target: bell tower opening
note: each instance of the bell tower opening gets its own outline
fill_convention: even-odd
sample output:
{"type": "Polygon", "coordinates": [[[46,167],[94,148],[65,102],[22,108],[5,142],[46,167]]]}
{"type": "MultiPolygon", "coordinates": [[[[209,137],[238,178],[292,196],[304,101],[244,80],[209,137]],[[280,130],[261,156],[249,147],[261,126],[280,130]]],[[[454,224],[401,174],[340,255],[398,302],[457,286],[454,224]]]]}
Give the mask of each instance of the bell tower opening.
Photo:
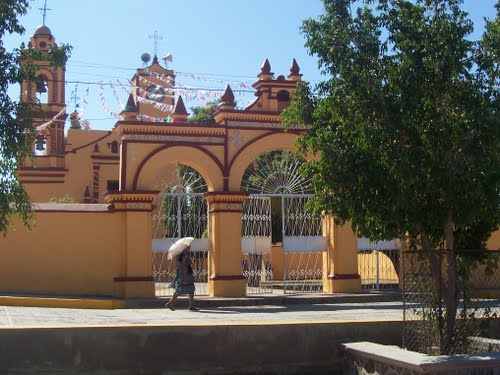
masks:
{"type": "Polygon", "coordinates": [[[36,98],[38,103],[41,104],[48,104],[49,92],[48,88],[49,86],[48,84],[49,80],[46,75],[42,74],[37,77],[35,82],[36,88],[36,98]]]}

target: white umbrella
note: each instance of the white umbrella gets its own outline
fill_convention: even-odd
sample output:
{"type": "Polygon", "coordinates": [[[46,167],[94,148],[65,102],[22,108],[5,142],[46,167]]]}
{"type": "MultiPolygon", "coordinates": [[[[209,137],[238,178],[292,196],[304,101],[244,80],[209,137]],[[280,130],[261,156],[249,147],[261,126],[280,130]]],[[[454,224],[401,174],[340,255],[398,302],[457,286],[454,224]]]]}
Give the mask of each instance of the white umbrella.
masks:
{"type": "Polygon", "coordinates": [[[186,248],[190,246],[194,239],[193,237],[185,237],[178,240],[171,246],[170,247],[167,252],[167,258],[170,260],[182,253],[186,248]]]}

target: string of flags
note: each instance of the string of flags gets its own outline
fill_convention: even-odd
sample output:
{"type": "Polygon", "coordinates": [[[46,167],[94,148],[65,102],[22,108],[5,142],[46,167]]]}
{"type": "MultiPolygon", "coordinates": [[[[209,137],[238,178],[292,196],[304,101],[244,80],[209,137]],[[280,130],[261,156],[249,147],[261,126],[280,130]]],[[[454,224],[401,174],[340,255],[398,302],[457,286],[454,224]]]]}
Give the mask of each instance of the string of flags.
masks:
{"type": "Polygon", "coordinates": [[[62,116],[66,114],[66,108],[64,108],[56,114],[52,119],[44,123],[35,126],[35,129],[37,129],[39,135],[43,135],[45,136],[49,135],[49,126],[55,121],[62,116]]]}
{"type": "MultiPolygon", "coordinates": [[[[194,73],[179,72],[177,71],[175,75],[202,82],[222,84],[226,85],[227,84],[231,85],[234,88],[239,88],[248,89],[252,87],[250,81],[231,81],[219,79],[211,78],[206,76],[193,74],[194,73]]],[[[144,69],[149,75],[154,77],[167,83],[172,84],[174,80],[172,77],[154,72],[149,69],[144,69]]]]}
{"type": "MultiPolygon", "coordinates": [[[[153,100],[147,98],[148,91],[126,78],[121,80],[111,81],[105,84],[101,79],[98,84],[98,93],[101,110],[107,115],[118,119],[120,116],[120,112],[124,109],[123,96],[121,98],[119,91],[124,94],[128,95],[135,90],[141,95],[134,96],[138,102],[145,103],[152,105],[157,109],[163,112],[168,113],[172,111],[174,106],[153,100]],[[109,86],[115,100],[119,109],[114,111],[110,109],[105,93],[105,86],[109,86]],[[128,85],[122,82],[127,81],[128,85]]],[[[206,89],[177,83],[176,87],[171,87],[174,82],[172,77],[167,76],[150,71],[150,77],[154,77],[157,80],[154,82],[142,76],[138,76],[142,84],[146,84],[160,86],[167,97],[182,96],[185,102],[196,101],[211,101],[220,98],[224,91],[224,88],[216,89],[206,89]],[[158,80],[164,84],[158,85],[158,80]]],[[[233,89],[237,99],[245,96],[245,90],[250,88],[250,84],[243,82],[230,82],[218,79],[210,78],[189,73],[176,72],[177,75],[190,79],[204,82],[230,84],[233,89]]],[[[88,108],[91,91],[91,87],[89,84],[85,89],[81,98],[82,106],[77,106],[78,116],[83,129],[90,129],[90,121],[82,119],[84,114],[88,108]]],[[[46,132],[51,123],[66,113],[65,111],[61,111],[51,120],[45,123],[36,126],[37,130],[42,134],[46,132]]],[[[159,118],[149,116],[141,115],[139,119],[143,121],[164,122],[170,122],[169,117],[159,118]]],[[[77,84],[74,91],[76,96],[77,84]]]]}

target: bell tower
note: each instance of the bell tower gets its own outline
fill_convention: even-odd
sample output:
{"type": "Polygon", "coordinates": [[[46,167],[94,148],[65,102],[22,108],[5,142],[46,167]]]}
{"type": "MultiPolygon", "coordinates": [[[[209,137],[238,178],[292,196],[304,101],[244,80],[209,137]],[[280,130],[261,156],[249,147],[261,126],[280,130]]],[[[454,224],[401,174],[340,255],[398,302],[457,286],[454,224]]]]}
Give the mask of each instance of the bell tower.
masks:
{"type": "MultiPolygon", "coordinates": [[[[172,89],[175,84],[175,75],[173,70],[165,68],[159,64],[157,56],[155,54],[152,64],[146,67],[138,69],[132,80],[136,89],[133,92],[134,98],[136,102],[140,103],[140,111],[138,118],[143,121],[165,121],[170,115],[174,108],[174,97],[172,89]]],[[[140,57],[145,64],[149,63],[150,55],[146,53],[140,57]]]]}
{"type": "Polygon", "coordinates": [[[22,82],[20,100],[32,105],[32,117],[33,125],[39,129],[40,133],[35,142],[35,155],[41,157],[37,159],[37,167],[52,168],[64,168],[64,153],[65,149],[64,132],[64,124],[67,116],[65,112],[65,65],[55,68],[48,58],[48,52],[51,47],[56,47],[55,39],[47,25],[41,25],[35,31],[28,44],[28,49],[35,49],[42,52],[42,58],[31,62],[38,67],[34,81],[26,80],[22,82]]]}

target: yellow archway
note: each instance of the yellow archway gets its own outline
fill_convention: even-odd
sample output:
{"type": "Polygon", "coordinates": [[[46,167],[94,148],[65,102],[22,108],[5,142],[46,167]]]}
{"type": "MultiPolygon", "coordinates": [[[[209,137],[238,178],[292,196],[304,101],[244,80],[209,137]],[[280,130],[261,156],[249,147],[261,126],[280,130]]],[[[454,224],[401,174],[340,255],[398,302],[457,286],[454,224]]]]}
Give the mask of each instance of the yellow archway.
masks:
{"type": "Polygon", "coordinates": [[[297,134],[285,133],[267,133],[258,138],[239,151],[235,156],[229,167],[229,191],[239,191],[241,186],[242,178],[246,168],[259,156],[265,153],[278,150],[292,151],[296,151],[295,141],[297,137],[297,134]]]}
{"type": "Polygon", "coordinates": [[[222,171],[222,167],[214,155],[205,150],[191,146],[184,146],[168,145],[152,151],[142,160],[134,174],[132,186],[132,190],[158,190],[161,186],[161,179],[171,172],[173,166],[178,163],[184,164],[197,170],[205,180],[207,184],[208,191],[217,191],[222,189],[223,180],[222,171]]]}

